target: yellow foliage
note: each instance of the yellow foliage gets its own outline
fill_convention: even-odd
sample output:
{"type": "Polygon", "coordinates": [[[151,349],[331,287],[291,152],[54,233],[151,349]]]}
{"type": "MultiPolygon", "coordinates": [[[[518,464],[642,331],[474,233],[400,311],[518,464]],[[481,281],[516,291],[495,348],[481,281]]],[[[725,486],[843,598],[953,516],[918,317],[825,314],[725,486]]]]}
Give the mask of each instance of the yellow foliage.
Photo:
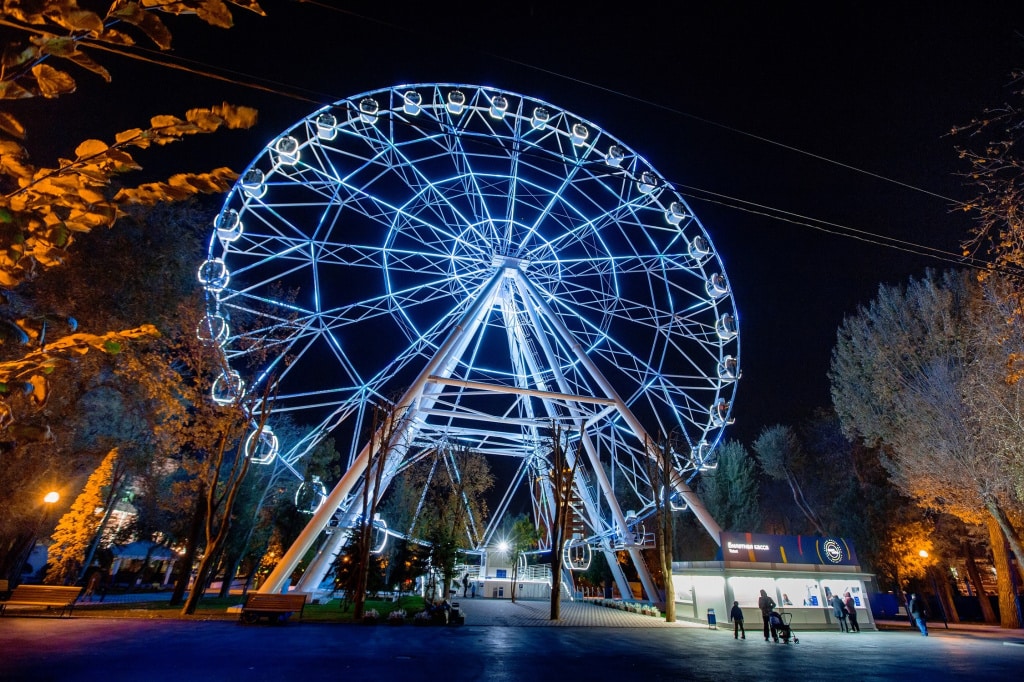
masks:
{"type": "Polygon", "coordinates": [[[136,188],[124,188],[108,199],[106,192],[116,175],[139,169],[139,165],[125,149],[132,147],[147,148],[151,143],[166,144],[178,141],[185,135],[213,132],[222,126],[232,128],[249,127],[256,122],[256,110],[224,104],[207,109],[192,109],[186,115],[186,120],[173,116],[153,116],[154,127],[145,130],[136,128],[117,134],[113,147],[100,140],[90,139],[77,146],[74,160],[60,159],[58,168],[37,168],[28,163],[24,149],[15,142],[0,141],[0,175],[9,177],[19,189],[0,198],[0,221],[14,228],[3,233],[7,243],[0,242],[0,271],[0,286],[13,287],[32,269],[33,262],[46,267],[57,265],[71,240],[69,233],[87,232],[98,227],[110,227],[123,213],[123,206],[131,204],[152,205],[159,202],[177,201],[199,193],[225,192],[237,176],[231,169],[219,168],[207,173],[176,174],[167,181],[147,183],[136,188]]]}
{"type": "Polygon", "coordinates": [[[90,139],[81,143],[75,150],[76,158],[79,160],[100,154],[104,152],[109,148],[107,144],[99,140],[94,139],[90,139]]]}
{"type": "Polygon", "coordinates": [[[32,67],[31,72],[35,77],[41,95],[46,98],[55,98],[73,92],[76,88],[76,83],[66,72],[60,71],[42,62],[32,67]]]}

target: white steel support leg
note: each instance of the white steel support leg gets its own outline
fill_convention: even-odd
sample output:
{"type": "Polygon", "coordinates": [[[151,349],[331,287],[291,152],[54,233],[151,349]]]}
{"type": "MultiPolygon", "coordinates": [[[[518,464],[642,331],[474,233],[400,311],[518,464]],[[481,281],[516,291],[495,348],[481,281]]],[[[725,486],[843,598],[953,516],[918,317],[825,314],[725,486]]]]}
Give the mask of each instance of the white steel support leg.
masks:
{"type": "MultiPolygon", "coordinates": [[[[365,471],[375,443],[379,446],[378,439],[372,437],[300,534],[259,589],[260,593],[274,593],[278,592],[353,488],[365,471]]],[[[450,373],[450,354],[457,348],[464,337],[472,335],[479,326],[487,306],[491,304],[504,274],[500,268],[479,291],[477,296],[441,346],[397,404],[399,406],[408,406],[403,427],[396,430],[396,437],[401,436],[414,421],[418,402],[422,395],[431,375],[447,364],[450,373]]]]}

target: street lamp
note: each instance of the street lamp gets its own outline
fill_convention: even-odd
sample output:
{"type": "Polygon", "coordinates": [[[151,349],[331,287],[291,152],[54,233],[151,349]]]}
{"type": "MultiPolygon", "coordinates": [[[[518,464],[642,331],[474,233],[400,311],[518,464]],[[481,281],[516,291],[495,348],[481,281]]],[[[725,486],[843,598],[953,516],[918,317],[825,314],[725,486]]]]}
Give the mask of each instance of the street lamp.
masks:
{"type": "Polygon", "coordinates": [[[55,503],[60,499],[60,494],[56,491],[50,491],[44,496],[43,501],[51,506],[55,503]]]}
{"type": "MultiPolygon", "coordinates": [[[[949,628],[942,597],[939,592],[937,582],[934,573],[928,565],[925,568],[926,575],[930,577],[932,582],[937,602],[946,628],[947,630],[949,628]]],[[[929,556],[928,550],[921,549],[919,552],[919,556],[923,559],[927,559],[929,556]]]]}

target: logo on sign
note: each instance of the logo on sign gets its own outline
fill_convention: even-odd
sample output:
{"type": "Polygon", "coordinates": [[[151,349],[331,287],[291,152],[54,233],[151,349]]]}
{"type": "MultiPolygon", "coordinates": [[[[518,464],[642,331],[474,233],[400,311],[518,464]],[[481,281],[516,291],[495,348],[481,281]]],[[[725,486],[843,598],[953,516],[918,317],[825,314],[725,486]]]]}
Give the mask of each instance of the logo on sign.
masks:
{"type": "Polygon", "coordinates": [[[840,563],[843,559],[843,548],[835,539],[827,539],[823,544],[822,548],[826,559],[834,564],[840,563]]]}

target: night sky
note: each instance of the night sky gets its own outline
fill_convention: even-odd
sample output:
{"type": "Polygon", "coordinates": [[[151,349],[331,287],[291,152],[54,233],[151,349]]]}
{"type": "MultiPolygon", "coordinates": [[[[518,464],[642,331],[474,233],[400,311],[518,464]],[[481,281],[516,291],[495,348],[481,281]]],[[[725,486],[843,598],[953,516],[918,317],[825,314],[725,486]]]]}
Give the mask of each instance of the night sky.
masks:
{"type": "Polygon", "coordinates": [[[236,10],[236,27],[227,31],[204,26],[192,18],[166,18],[176,39],[172,57],[191,68],[275,91],[268,92],[106,54],[94,55],[112,71],[113,84],[78,72],[79,93],[56,101],[16,104],[16,112],[31,113],[29,148],[37,165],[49,165],[87,136],[110,139],[116,131],[141,125],[151,116],[227,101],[260,109],[258,128],[206,136],[137,156],[154,176],[226,165],[240,171],[257,155],[265,142],[323,104],[370,90],[404,83],[455,82],[488,85],[543,99],[592,121],[640,152],[687,197],[722,257],[740,312],[742,377],[734,410],[736,423],[727,434],[749,444],[765,425],[794,422],[830,402],[826,371],[841,318],[872,298],[880,282],[893,283],[951,264],[730,207],[742,204],[769,213],[789,212],[803,218],[942,250],[954,257],[970,222],[949,200],[968,196],[955,174],[963,169],[947,131],[1008,98],[1009,71],[1024,64],[1024,9],[1019,2],[962,2],[912,10],[858,3],[762,3],[753,8],[734,2],[661,11],[634,2],[609,11],[589,2],[558,10],[543,3],[477,3],[458,13],[449,3],[418,3],[415,10],[388,8],[391,3],[263,2],[267,18],[236,10]],[[720,194],[725,205],[697,197],[720,194]]]}

